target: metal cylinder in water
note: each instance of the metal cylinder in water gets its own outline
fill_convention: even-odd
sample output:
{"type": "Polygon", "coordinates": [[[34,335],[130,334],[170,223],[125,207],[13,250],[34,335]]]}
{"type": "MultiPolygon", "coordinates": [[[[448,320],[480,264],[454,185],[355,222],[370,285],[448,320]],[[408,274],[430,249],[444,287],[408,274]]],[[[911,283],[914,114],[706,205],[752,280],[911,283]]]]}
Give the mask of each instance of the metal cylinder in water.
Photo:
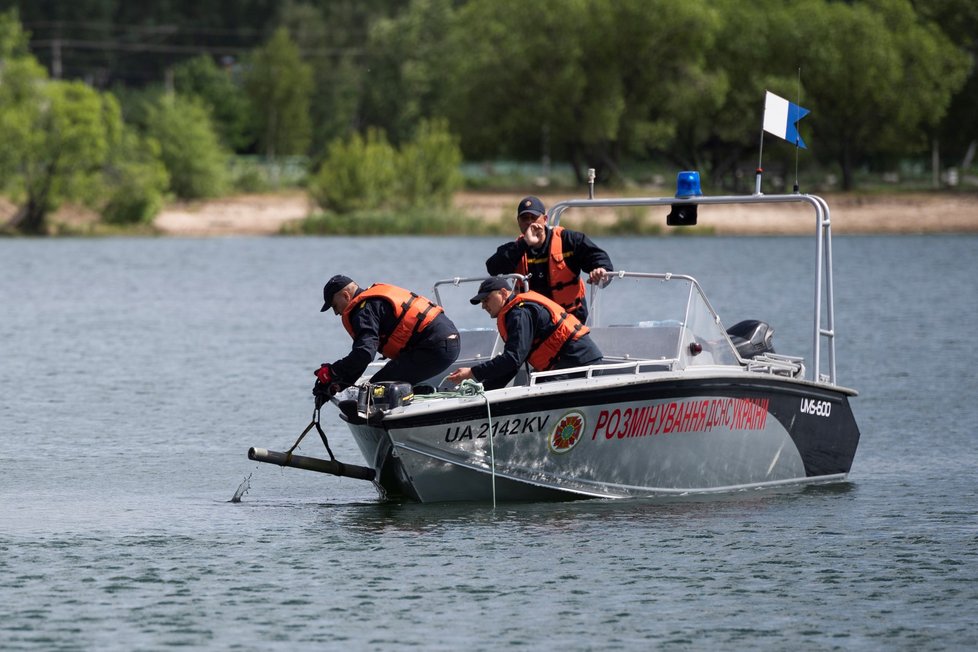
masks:
{"type": "Polygon", "coordinates": [[[247,453],[250,460],[308,470],[340,476],[372,481],[375,476],[375,471],[371,468],[328,460],[297,455],[288,455],[282,452],[272,451],[263,448],[251,447],[247,453]]]}

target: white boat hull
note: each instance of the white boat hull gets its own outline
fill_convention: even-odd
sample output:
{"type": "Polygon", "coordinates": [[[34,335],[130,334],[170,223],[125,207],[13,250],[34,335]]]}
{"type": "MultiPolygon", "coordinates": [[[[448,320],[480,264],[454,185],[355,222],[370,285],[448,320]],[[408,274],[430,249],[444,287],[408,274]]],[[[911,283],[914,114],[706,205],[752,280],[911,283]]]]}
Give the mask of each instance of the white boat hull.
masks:
{"type": "Polygon", "coordinates": [[[381,490],[388,496],[402,496],[424,502],[467,500],[531,500],[582,497],[618,498],[724,492],[750,488],[845,480],[859,439],[846,391],[795,381],[704,378],[695,380],[672,379],[566,392],[556,382],[552,389],[524,388],[525,398],[512,391],[486,407],[484,396],[441,401],[438,410],[400,408],[370,421],[348,417],[351,430],[366,459],[374,465],[381,490]]]}

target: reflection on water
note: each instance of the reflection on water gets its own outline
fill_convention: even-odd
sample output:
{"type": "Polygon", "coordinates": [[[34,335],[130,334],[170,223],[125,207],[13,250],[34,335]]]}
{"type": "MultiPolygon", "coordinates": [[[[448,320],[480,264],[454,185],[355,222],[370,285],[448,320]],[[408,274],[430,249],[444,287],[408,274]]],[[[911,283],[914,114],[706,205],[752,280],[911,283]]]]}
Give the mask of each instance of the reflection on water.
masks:
{"type": "Polygon", "coordinates": [[[754,489],[722,494],[614,500],[604,499],[586,499],[539,503],[504,503],[494,509],[491,503],[451,503],[423,504],[389,501],[359,505],[329,504],[316,507],[324,521],[339,523],[344,527],[369,533],[394,532],[424,532],[455,527],[463,524],[467,527],[528,526],[553,530],[571,527],[583,521],[610,527],[626,526],[637,522],[650,527],[658,523],[675,523],[677,519],[713,518],[736,514],[743,516],[754,512],[788,507],[793,501],[842,496],[852,491],[855,485],[851,481],[764,489],[754,489]]]}

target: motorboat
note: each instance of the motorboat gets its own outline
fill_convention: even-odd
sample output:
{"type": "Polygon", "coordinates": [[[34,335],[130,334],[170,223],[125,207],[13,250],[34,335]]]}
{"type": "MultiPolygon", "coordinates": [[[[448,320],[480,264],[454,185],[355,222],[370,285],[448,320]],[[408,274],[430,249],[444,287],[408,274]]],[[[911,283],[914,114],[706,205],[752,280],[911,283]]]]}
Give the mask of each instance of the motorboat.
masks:
{"type": "MultiPolygon", "coordinates": [[[[755,319],[726,328],[695,277],[680,271],[617,270],[605,284],[590,286],[588,328],[604,357],[600,365],[540,372],[525,369],[508,386],[487,391],[475,383],[448,387],[444,376],[413,386],[402,383],[368,383],[373,367],[357,385],[332,398],[367,463],[355,473],[337,473],[337,468],[252,448],[251,459],[370,479],[383,498],[427,502],[460,501],[531,501],[582,498],[618,499],[713,494],[847,481],[860,436],[849,401],[857,392],[838,384],[836,374],[830,210],[823,198],[802,193],[769,195],[758,193],[744,196],[692,196],[566,200],[550,207],[549,226],[557,226],[566,210],[641,206],[669,208],[669,224],[695,224],[697,209],[723,204],[806,204],[814,211],[815,249],[810,350],[788,355],[774,350],[771,325],[755,319]]],[[[463,330],[462,350],[455,367],[472,366],[501,352],[503,344],[494,328],[463,330]]],[[[439,304],[448,290],[472,295],[480,278],[451,277],[435,282],[433,290],[439,304]]]]}

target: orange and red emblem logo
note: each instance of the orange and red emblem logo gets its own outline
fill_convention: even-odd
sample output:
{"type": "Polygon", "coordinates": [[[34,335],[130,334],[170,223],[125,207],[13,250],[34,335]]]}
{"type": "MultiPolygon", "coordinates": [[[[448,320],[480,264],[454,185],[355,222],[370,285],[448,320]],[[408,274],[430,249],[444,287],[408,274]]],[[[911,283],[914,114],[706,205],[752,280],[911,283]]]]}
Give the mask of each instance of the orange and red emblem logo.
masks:
{"type": "Polygon", "coordinates": [[[549,446],[551,451],[558,454],[566,453],[574,447],[580,439],[585,427],[585,418],[583,414],[577,411],[572,411],[567,413],[559,419],[551,432],[549,439],[549,446]]]}

